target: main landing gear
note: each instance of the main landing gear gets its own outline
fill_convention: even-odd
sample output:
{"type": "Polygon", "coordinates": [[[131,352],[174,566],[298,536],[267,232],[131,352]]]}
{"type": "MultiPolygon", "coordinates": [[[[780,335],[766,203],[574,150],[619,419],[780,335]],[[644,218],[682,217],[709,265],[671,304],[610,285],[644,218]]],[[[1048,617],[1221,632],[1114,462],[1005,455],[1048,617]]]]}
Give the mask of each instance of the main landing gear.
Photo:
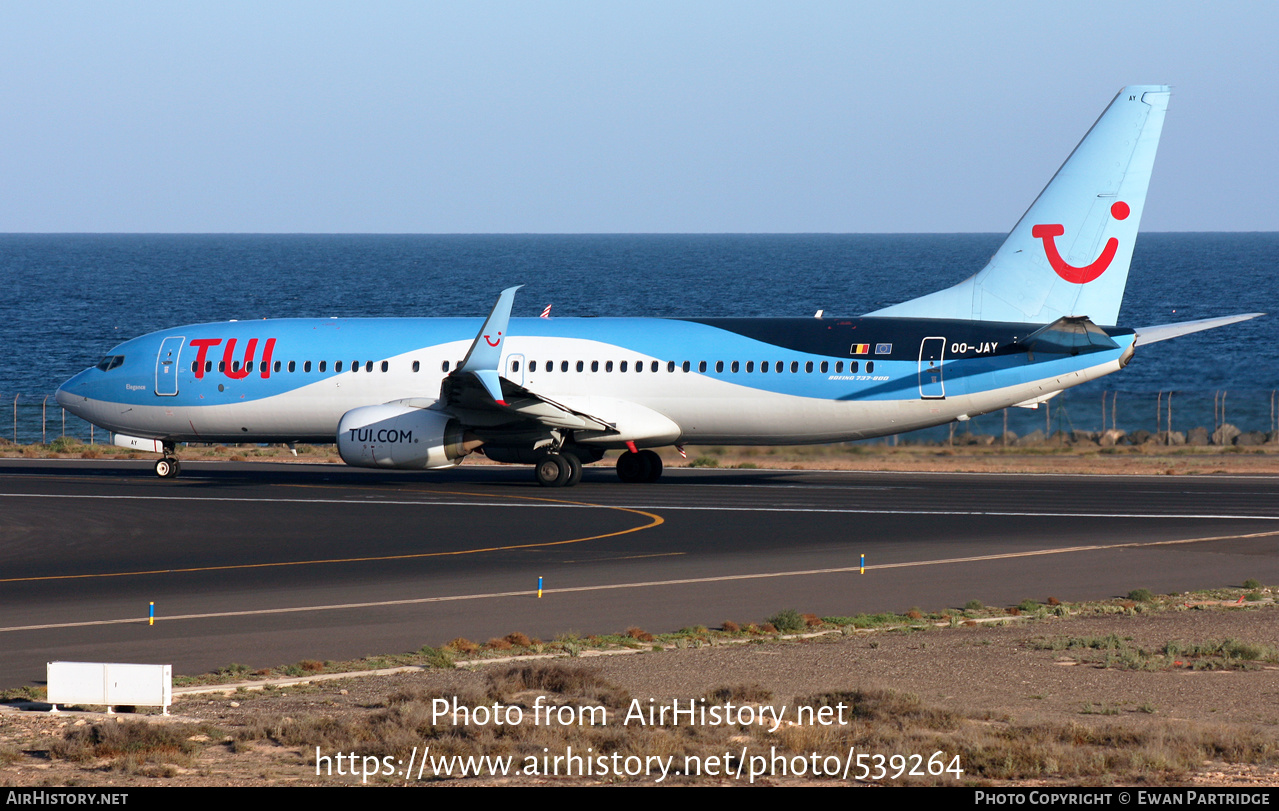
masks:
{"type": "Polygon", "coordinates": [[[535,466],[535,475],[539,484],[546,487],[564,487],[576,485],[581,479],[583,468],[582,462],[575,454],[565,451],[550,453],[540,459],[535,466]]]}
{"type": "Polygon", "coordinates": [[[162,478],[176,478],[179,474],[181,469],[180,463],[175,454],[175,447],[173,443],[164,443],[163,448],[163,457],[155,463],[155,468],[156,475],[162,478]]]}
{"type": "Polygon", "coordinates": [[[616,467],[618,475],[621,481],[629,483],[644,482],[656,482],[661,476],[663,469],[663,464],[661,458],[656,452],[647,449],[636,452],[629,451],[625,452],[618,458],[616,467]]]}
{"type": "MultiPolygon", "coordinates": [[[[566,449],[544,455],[535,465],[534,470],[538,483],[546,487],[566,487],[576,485],[581,479],[583,466],[578,456],[566,449]]],[[[627,483],[656,482],[660,477],[664,468],[661,457],[653,450],[641,450],[636,452],[626,451],[617,459],[617,472],[620,479],[627,483]]]]}

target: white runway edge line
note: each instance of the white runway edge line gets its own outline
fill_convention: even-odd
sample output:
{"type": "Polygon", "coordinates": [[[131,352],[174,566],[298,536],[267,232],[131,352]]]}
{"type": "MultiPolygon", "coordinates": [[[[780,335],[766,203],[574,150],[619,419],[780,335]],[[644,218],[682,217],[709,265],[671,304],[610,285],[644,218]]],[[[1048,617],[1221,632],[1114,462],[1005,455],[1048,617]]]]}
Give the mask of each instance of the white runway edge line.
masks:
{"type": "Polygon", "coordinates": [[[676,511],[813,513],[881,515],[927,515],[952,516],[1105,518],[1237,520],[1279,521],[1279,515],[1268,515],[1193,513],[1122,513],[978,510],[924,510],[869,508],[767,507],[643,504],[577,504],[571,503],[420,500],[267,498],[60,494],[0,493],[0,498],[131,500],[150,501],[318,504],[381,506],[520,508],[663,510],[676,511]]]}
{"type": "MultiPolygon", "coordinates": [[[[1079,546],[965,557],[866,566],[865,570],[882,570],[979,562],[1025,557],[1123,549],[1195,544],[1221,540],[1236,540],[1276,536],[1277,531],[1150,542],[1133,542],[1079,546]]],[[[362,609],[459,601],[534,596],[537,590],[518,591],[369,602],[177,615],[156,620],[163,622],[340,610],[362,609]]],[[[547,595],[713,583],[775,578],[854,573],[862,570],[860,566],[652,581],[562,588],[546,591],[547,595]]],[[[150,620],[144,618],[119,619],[5,627],[0,627],[0,633],[126,624],[144,624],[150,620]]]]}

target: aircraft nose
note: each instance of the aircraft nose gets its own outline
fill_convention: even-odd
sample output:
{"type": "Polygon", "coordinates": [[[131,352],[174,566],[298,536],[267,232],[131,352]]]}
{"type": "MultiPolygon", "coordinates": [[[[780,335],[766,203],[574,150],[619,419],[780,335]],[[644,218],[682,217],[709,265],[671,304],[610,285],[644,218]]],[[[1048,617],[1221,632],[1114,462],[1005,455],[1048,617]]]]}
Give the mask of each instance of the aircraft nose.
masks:
{"type": "Polygon", "coordinates": [[[79,416],[76,406],[77,402],[84,402],[83,396],[77,397],[74,393],[76,388],[83,385],[84,372],[82,372],[63,383],[55,392],[55,399],[59,406],[79,416]]]}

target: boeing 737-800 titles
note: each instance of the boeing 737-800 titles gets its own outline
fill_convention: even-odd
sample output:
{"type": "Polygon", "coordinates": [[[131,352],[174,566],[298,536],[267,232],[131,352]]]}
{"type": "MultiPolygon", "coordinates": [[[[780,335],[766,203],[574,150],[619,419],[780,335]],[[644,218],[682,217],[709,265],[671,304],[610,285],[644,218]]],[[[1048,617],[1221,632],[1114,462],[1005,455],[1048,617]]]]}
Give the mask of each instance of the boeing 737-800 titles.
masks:
{"type": "Polygon", "coordinates": [[[156,473],[177,476],[176,445],[184,442],[335,443],[347,464],[376,468],[432,469],[453,467],[474,451],[500,462],[533,464],[538,482],[548,486],[571,485],[609,449],[624,449],[616,468],[623,481],[656,481],[662,460],[651,448],[679,443],[794,444],[857,440],[943,424],[1015,405],[1030,405],[1125,367],[1137,346],[1257,316],[1251,314],[1133,330],[1115,327],[1169,95],[1165,86],[1131,86],[1119,93],[981,271],[954,287],[858,317],[793,319],[509,318],[516,287],[502,292],[487,319],[293,319],[199,324],[156,332],[123,343],[58,389],[57,401],[70,412],[113,432],[114,443],[161,453],[156,473]]]}

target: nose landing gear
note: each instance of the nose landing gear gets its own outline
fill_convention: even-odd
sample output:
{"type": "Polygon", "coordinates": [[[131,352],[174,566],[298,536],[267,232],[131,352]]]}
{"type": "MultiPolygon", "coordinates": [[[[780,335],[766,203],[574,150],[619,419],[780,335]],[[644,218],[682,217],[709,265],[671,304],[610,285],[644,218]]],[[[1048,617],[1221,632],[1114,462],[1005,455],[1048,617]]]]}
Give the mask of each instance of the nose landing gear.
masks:
{"type": "Polygon", "coordinates": [[[156,475],[162,478],[176,478],[179,474],[181,469],[180,463],[175,454],[175,445],[167,442],[163,444],[163,457],[155,463],[155,468],[156,475]]]}

